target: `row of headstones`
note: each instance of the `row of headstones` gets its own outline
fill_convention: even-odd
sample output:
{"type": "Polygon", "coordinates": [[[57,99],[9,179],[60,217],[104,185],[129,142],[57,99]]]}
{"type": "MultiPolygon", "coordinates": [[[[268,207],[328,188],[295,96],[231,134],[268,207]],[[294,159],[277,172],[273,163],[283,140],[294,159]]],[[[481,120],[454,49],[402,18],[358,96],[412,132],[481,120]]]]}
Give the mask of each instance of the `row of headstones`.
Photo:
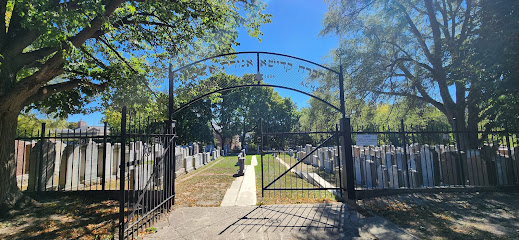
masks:
{"type": "MultiPolygon", "coordinates": [[[[177,146],[176,149],[175,160],[177,172],[183,172],[187,173],[197,169],[220,157],[222,152],[219,148],[212,148],[212,151],[206,151],[202,153],[198,152],[200,149],[196,143],[192,145],[188,146],[177,146]]],[[[203,149],[208,149],[207,147],[203,149]]]]}
{"type": "MultiPolygon", "coordinates": [[[[519,183],[519,152],[517,148],[511,150],[487,151],[477,149],[459,153],[454,146],[437,145],[433,146],[413,144],[408,146],[406,150],[407,155],[405,159],[403,148],[392,146],[371,147],[353,146],[353,152],[355,171],[355,180],[357,185],[369,188],[430,187],[452,185],[461,185],[464,180],[467,185],[479,186],[500,185],[510,185],[519,183]],[[404,169],[406,160],[408,172],[404,169]],[[460,169],[463,169],[463,181],[460,169]],[[481,151],[485,152],[482,157],[481,151]]],[[[338,154],[340,147],[324,148],[317,149],[308,144],[304,147],[298,146],[295,150],[289,150],[288,155],[295,155],[299,161],[311,153],[303,162],[331,173],[341,165],[338,154]]]]}
{"type": "Polygon", "coordinates": [[[412,188],[457,185],[463,184],[477,186],[517,184],[519,180],[519,162],[512,157],[506,156],[497,152],[482,157],[481,150],[477,149],[460,152],[453,146],[445,146],[441,145],[431,146],[413,144],[406,149],[407,155],[404,159],[403,148],[391,146],[374,147],[354,147],[353,151],[356,177],[356,184],[369,188],[391,188],[408,187],[412,188]],[[407,172],[405,168],[405,161],[407,161],[407,172]]]}
{"type": "MultiPolygon", "coordinates": [[[[119,167],[121,159],[121,143],[106,143],[106,155],[103,157],[104,149],[104,144],[91,141],[84,143],[75,143],[69,144],[59,141],[45,141],[36,143],[30,152],[28,170],[29,171],[28,190],[33,191],[38,190],[38,184],[41,190],[81,190],[92,185],[100,184],[103,176],[103,169],[105,174],[105,181],[112,181],[120,178],[120,174],[119,167]],[[43,155],[39,155],[41,150],[43,150],[43,155]]],[[[125,155],[127,163],[126,177],[130,177],[130,186],[141,185],[147,180],[153,171],[155,162],[162,157],[165,150],[160,144],[147,144],[139,141],[137,142],[132,142],[127,146],[125,155]]]]}
{"type": "MultiPolygon", "coordinates": [[[[28,171],[27,190],[32,191],[41,190],[81,190],[93,185],[101,184],[104,169],[106,182],[117,181],[120,177],[119,167],[121,159],[121,143],[106,143],[106,156],[103,156],[104,150],[104,144],[94,142],[89,139],[89,141],[69,144],[59,141],[47,141],[35,143],[25,142],[17,144],[23,147],[19,152],[21,152],[23,172],[28,171]],[[42,149],[43,155],[39,154],[42,149]]],[[[159,171],[162,166],[156,164],[165,152],[164,147],[160,144],[154,144],[138,142],[130,142],[126,149],[126,165],[125,178],[129,178],[130,189],[143,189],[151,178],[153,171],[159,171]]],[[[177,147],[177,151],[182,157],[176,156],[176,169],[185,169],[189,171],[198,168],[219,157],[221,153],[220,149],[215,149],[211,152],[199,153],[200,149],[199,144],[195,143],[185,147],[177,147]]]]}
{"type": "Polygon", "coordinates": [[[310,144],[307,144],[304,148],[301,146],[297,146],[296,150],[288,149],[288,155],[294,157],[299,160],[304,159],[303,163],[317,167],[321,170],[323,170],[328,173],[335,173],[340,164],[338,152],[341,148],[333,147],[324,147],[318,148],[314,147],[310,144]]]}

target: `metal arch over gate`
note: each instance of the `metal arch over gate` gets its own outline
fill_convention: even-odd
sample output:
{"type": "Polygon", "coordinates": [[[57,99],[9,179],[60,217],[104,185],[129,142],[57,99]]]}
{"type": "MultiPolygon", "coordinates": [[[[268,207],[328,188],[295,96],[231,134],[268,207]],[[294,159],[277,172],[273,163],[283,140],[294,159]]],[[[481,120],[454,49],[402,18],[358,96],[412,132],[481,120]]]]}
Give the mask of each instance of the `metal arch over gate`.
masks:
{"type": "MultiPolygon", "coordinates": [[[[298,133],[287,133],[263,132],[263,125],[261,132],[262,190],[293,190],[293,187],[274,188],[275,184],[289,173],[294,173],[304,178],[304,171],[295,172],[296,168],[314,157],[314,153],[321,153],[319,149],[334,141],[339,145],[335,148],[334,161],[338,171],[331,171],[338,176],[333,178],[335,185],[331,185],[326,181],[328,185],[317,184],[316,190],[338,190],[342,193],[346,190],[348,199],[355,199],[350,119],[346,118],[345,109],[343,76],[342,65],[338,71],[323,65],[304,59],[284,54],[269,52],[253,51],[255,52],[240,52],[217,55],[194,62],[173,70],[171,64],[169,70],[169,118],[172,122],[174,114],[196,102],[212,94],[238,88],[257,87],[272,87],[300,93],[311,97],[333,109],[340,115],[340,132],[336,126],[336,130],[298,133]],[[298,134],[330,134],[327,138],[303,156],[295,157],[290,153],[290,165],[278,157],[285,156],[288,150],[288,144],[274,152],[271,148],[265,150],[264,139],[268,136],[277,136],[296,135],[298,134]],[[279,170],[279,174],[271,181],[264,183],[264,156],[271,157],[271,154],[278,164],[285,165],[286,170],[279,170]],[[174,108],[175,83],[179,86],[189,86],[195,89],[187,101],[178,107],[174,108]],[[240,77],[246,75],[254,75],[255,82],[251,83],[231,82],[210,77],[223,73],[240,77]],[[333,94],[326,99],[320,98],[313,93],[321,87],[327,87],[333,94]]],[[[325,166],[317,166],[318,171],[311,171],[316,173],[325,166]]],[[[296,190],[305,190],[307,189],[296,187],[296,190]]],[[[308,182],[316,182],[307,178],[308,182]]],[[[290,147],[295,148],[293,143],[290,147]]]]}

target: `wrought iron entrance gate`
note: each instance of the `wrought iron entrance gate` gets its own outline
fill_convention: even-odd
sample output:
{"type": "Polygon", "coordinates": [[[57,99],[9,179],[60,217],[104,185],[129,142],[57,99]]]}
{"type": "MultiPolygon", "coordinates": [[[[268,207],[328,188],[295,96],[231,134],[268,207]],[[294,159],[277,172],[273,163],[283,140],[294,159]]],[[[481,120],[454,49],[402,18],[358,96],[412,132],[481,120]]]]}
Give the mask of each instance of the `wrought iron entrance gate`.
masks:
{"type": "MultiPolygon", "coordinates": [[[[297,146],[305,143],[293,141],[289,144],[283,144],[276,147],[269,146],[276,141],[262,140],[261,156],[263,164],[268,164],[271,158],[275,162],[278,173],[269,180],[264,178],[262,190],[275,190],[284,191],[292,189],[323,190],[346,193],[349,199],[355,199],[353,162],[351,146],[351,131],[349,121],[345,114],[344,89],[342,66],[337,71],[329,67],[307,60],[283,54],[267,52],[239,52],[219,55],[197,61],[174,70],[170,65],[169,78],[169,107],[170,119],[174,119],[178,113],[192,104],[211,95],[239,88],[262,87],[271,87],[301,93],[317,100],[336,114],[340,115],[337,119],[340,125],[335,130],[298,133],[279,133],[266,131],[261,133],[262,138],[274,136],[280,138],[319,134],[326,140],[320,141],[313,139],[314,144],[317,143],[316,148],[304,152],[305,156],[293,156],[297,146]],[[174,109],[174,94],[180,94],[185,98],[186,92],[176,92],[174,88],[175,83],[181,86],[195,86],[190,93],[190,99],[174,109]],[[279,187],[284,178],[289,178],[295,175],[306,180],[296,187],[294,186],[298,181],[291,185],[279,187]],[[322,96],[317,93],[321,87],[328,89],[331,94],[322,96]],[[242,81],[230,81],[229,75],[236,77],[242,81]],[[313,163],[315,153],[317,162],[313,163]]],[[[270,177],[270,165],[265,165],[262,170],[263,178],[267,172],[270,177]]]]}
{"type": "Polygon", "coordinates": [[[123,106],[121,125],[121,142],[119,146],[120,152],[120,190],[119,239],[136,238],[138,234],[155,221],[164,213],[169,211],[174,202],[175,192],[174,178],[175,170],[174,158],[175,154],[175,123],[170,121],[160,122],[145,120],[138,116],[131,117],[123,106]]]}
{"type": "Polygon", "coordinates": [[[329,191],[334,194],[345,195],[350,199],[355,199],[351,138],[349,120],[345,114],[342,66],[339,71],[304,59],[282,54],[267,52],[238,52],[210,57],[181,67],[175,70],[169,69],[169,120],[164,123],[156,122],[143,122],[141,118],[129,118],[124,107],[122,113],[120,155],[120,218],[119,235],[120,239],[133,238],[150,223],[169,210],[174,203],[175,191],[174,179],[175,169],[175,142],[176,136],[174,120],[182,110],[210,95],[238,88],[261,87],[268,87],[291,91],[303,94],[317,100],[340,116],[340,125],[331,130],[302,132],[276,132],[262,129],[261,134],[262,192],[282,191],[291,193],[298,192],[316,195],[329,191]],[[311,138],[316,147],[309,146],[305,142],[297,141],[298,137],[318,135],[321,139],[311,138]],[[180,94],[188,100],[175,109],[174,94],[180,94]],[[332,94],[322,98],[316,93],[321,86],[331,89],[332,94]],[[175,81],[178,86],[192,88],[188,94],[179,90],[175,91],[175,81]]]}
{"type": "Polygon", "coordinates": [[[292,198],[305,197],[324,198],[336,196],[341,198],[343,195],[341,161],[340,132],[337,128],[327,131],[301,132],[265,132],[263,124],[261,125],[261,144],[260,148],[262,175],[262,196],[270,195],[272,191],[285,191],[283,196],[292,198]],[[316,136],[321,137],[316,146],[312,146],[308,140],[316,136]],[[300,141],[306,137],[306,141],[300,141]]]}

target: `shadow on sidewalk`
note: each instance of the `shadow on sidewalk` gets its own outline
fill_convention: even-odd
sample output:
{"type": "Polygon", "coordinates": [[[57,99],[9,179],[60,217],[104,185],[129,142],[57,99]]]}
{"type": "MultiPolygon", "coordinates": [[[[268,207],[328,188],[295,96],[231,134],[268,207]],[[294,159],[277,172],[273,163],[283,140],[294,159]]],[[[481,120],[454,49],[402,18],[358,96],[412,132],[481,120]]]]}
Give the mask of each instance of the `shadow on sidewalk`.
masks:
{"type": "MultiPolygon", "coordinates": [[[[220,234],[237,233],[279,232],[318,232],[318,238],[329,237],[334,238],[344,234],[338,233],[344,233],[351,237],[359,236],[358,227],[358,223],[360,215],[353,209],[344,204],[302,204],[300,205],[271,205],[259,206],[225,228],[220,234]]],[[[305,235],[304,238],[308,239],[310,235],[305,235]]]]}

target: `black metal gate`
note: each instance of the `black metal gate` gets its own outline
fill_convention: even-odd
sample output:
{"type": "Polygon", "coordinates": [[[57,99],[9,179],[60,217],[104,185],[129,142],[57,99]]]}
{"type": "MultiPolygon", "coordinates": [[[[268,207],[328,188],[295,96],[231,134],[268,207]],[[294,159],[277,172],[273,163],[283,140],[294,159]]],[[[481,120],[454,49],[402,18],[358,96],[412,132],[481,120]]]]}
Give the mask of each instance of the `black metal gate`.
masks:
{"type": "Polygon", "coordinates": [[[174,162],[175,146],[175,123],[170,121],[151,121],[142,117],[127,115],[127,108],[123,106],[121,123],[120,170],[120,196],[119,239],[134,239],[151,224],[155,222],[162,214],[169,211],[174,202],[175,193],[174,180],[175,166],[174,162]]]}
{"type": "Polygon", "coordinates": [[[282,197],[296,199],[300,197],[327,198],[332,197],[342,197],[343,193],[342,170],[340,138],[340,132],[337,126],[333,129],[326,131],[290,132],[269,132],[261,123],[261,144],[260,148],[262,175],[262,196],[264,197],[273,194],[278,197],[274,191],[281,191],[285,192],[282,197]],[[311,140],[316,138],[320,139],[316,141],[311,140]],[[312,142],[317,144],[312,146],[312,142]]]}
{"type": "MultiPolygon", "coordinates": [[[[353,161],[351,145],[351,136],[350,119],[346,117],[343,73],[341,63],[338,71],[326,66],[304,59],[283,54],[268,52],[237,52],[214,56],[190,63],[174,70],[170,64],[169,77],[169,113],[170,119],[181,110],[213,94],[239,88],[260,87],[271,87],[303,94],[316,100],[333,110],[334,114],[340,114],[336,119],[340,125],[334,130],[319,132],[289,133],[261,132],[262,138],[269,137],[281,138],[319,134],[323,136],[323,141],[312,141],[317,147],[309,151],[305,151],[305,156],[294,157],[292,153],[298,146],[296,141],[287,141],[283,144],[276,146],[269,146],[277,141],[270,139],[265,141],[267,148],[261,147],[262,163],[268,164],[271,158],[278,173],[269,180],[264,177],[263,190],[299,190],[303,189],[314,190],[329,190],[337,194],[347,192],[347,199],[355,199],[353,161]],[[178,85],[191,86],[199,86],[189,93],[189,99],[183,99],[187,102],[174,109],[175,81],[178,85]],[[281,187],[280,182],[299,174],[300,179],[306,178],[304,186],[295,186],[299,181],[281,187]],[[210,79],[218,74],[224,74],[242,77],[249,75],[246,81],[228,81],[228,77],[210,79]],[[314,153],[323,154],[324,150],[332,152],[327,152],[328,156],[321,156],[323,163],[308,163],[309,159],[314,160],[314,153]],[[318,94],[321,87],[329,89],[330,94],[322,96],[318,94]]],[[[263,169],[263,173],[272,173],[268,167],[263,169]]],[[[181,94],[185,97],[187,95],[181,91],[176,94],[181,94]]]]}

